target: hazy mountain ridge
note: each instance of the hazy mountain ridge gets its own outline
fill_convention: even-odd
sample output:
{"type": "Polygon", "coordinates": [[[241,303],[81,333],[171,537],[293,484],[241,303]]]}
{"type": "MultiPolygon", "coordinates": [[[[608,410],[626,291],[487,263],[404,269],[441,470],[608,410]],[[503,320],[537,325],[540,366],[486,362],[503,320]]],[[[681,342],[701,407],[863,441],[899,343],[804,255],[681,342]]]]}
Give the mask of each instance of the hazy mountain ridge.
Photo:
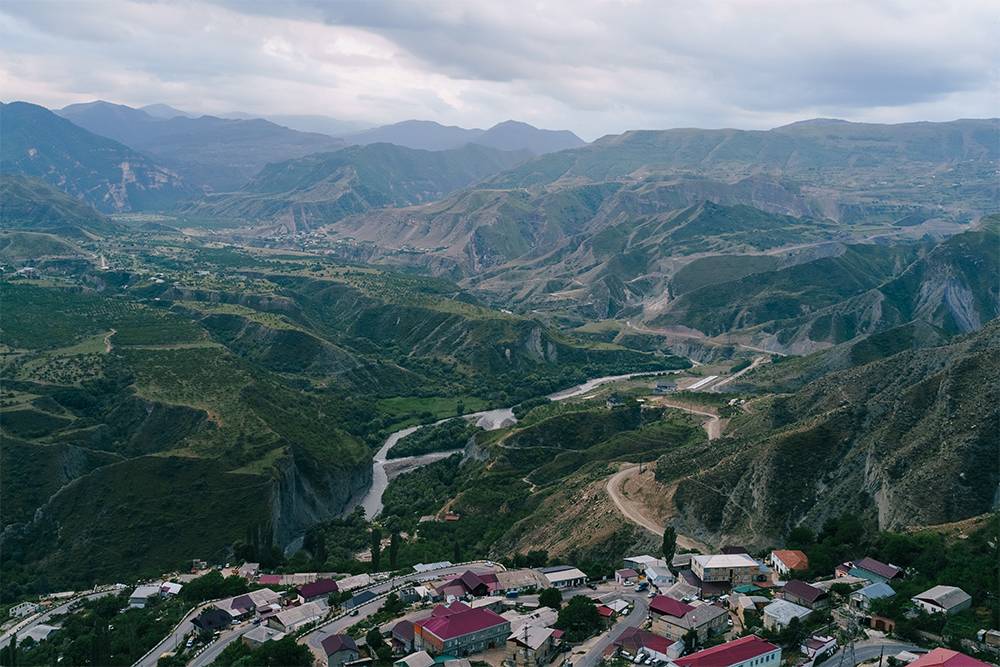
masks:
{"type": "Polygon", "coordinates": [[[139,109],[100,101],[71,105],[58,111],[59,115],[96,134],[106,136],[157,158],[174,169],[189,182],[218,192],[238,189],[268,163],[299,157],[316,152],[333,150],[343,146],[345,142],[323,134],[299,132],[261,119],[240,120],[203,116],[198,117],[178,116],[167,118],[153,116],[139,109]]]}
{"type": "Polygon", "coordinates": [[[386,207],[398,207],[437,199],[498,172],[528,158],[529,154],[496,150],[471,144],[459,149],[443,151],[414,150],[390,144],[373,144],[364,146],[353,146],[331,153],[319,153],[293,160],[268,165],[239,192],[211,195],[180,208],[180,212],[186,216],[226,219],[257,226],[257,232],[291,232],[334,222],[348,215],[386,207]]]}
{"type": "Polygon", "coordinates": [[[475,128],[471,129],[454,126],[445,126],[433,121],[409,120],[375,128],[343,137],[348,143],[365,144],[385,142],[416,149],[443,150],[458,148],[469,143],[484,145],[500,150],[517,151],[529,151],[536,156],[586,145],[584,141],[569,130],[547,130],[537,128],[526,123],[510,120],[502,122],[486,130],[475,128]]]}
{"type": "Polygon", "coordinates": [[[0,172],[40,178],[71,196],[82,199],[104,213],[169,207],[177,200],[192,195],[194,190],[177,174],[127,146],[83,129],[40,106],[23,102],[0,103],[0,172]]]}
{"type": "Polygon", "coordinates": [[[121,227],[81,201],[70,196],[39,179],[13,174],[0,174],[0,228],[7,230],[18,230],[49,233],[75,239],[105,236],[121,231],[121,227]]]}

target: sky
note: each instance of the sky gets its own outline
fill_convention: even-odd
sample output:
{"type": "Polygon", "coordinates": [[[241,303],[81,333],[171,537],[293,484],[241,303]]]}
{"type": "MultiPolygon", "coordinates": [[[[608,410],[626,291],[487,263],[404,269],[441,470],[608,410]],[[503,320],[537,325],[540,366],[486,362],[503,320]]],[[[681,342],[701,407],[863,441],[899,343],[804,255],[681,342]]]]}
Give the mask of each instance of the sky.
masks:
{"type": "Polygon", "coordinates": [[[161,102],[196,113],[317,114],[375,125],[415,118],[468,127],[487,127],[510,118],[547,128],[572,130],[587,140],[627,130],[684,127],[768,128],[803,119],[827,116],[874,123],[1000,116],[1000,10],[995,0],[924,1],[920,0],[729,0],[705,1],[481,0],[408,2],[292,0],[114,0],[3,0],[0,4],[0,100],[27,100],[53,108],[99,99],[137,106],[161,102]]]}

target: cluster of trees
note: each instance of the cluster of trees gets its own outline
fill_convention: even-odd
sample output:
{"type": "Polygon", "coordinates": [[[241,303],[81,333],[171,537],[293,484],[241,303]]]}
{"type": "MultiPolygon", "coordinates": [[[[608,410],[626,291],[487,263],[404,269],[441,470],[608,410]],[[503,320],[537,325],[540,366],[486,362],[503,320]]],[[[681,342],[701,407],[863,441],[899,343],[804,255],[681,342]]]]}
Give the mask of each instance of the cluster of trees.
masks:
{"type": "Polygon", "coordinates": [[[315,659],[306,645],[296,643],[295,637],[289,636],[277,641],[268,641],[255,648],[251,648],[241,641],[232,642],[224,649],[212,664],[216,667],[312,667],[315,659]]]}
{"type": "Polygon", "coordinates": [[[602,620],[592,599],[585,596],[578,595],[571,598],[568,603],[559,610],[555,627],[564,631],[566,640],[570,642],[580,642],[596,634],[602,627],[602,620]]]}

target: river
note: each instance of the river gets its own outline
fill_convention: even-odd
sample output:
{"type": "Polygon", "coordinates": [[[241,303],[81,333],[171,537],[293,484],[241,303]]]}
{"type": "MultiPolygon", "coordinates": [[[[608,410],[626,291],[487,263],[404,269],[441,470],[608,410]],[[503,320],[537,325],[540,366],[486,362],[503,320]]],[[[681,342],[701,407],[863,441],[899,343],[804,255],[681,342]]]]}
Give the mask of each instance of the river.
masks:
{"type": "MultiPolygon", "coordinates": [[[[392,466],[394,476],[404,471],[415,469],[446,457],[460,450],[444,452],[435,452],[423,455],[388,460],[388,452],[401,439],[426,425],[417,425],[396,431],[389,435],[373,458],[372,483],[359,500],[350,504],[351,510],[359,504],[364,508],[366,516],[370,519],[378,515],[383,508],[382,497],[390,480],[386,465],[392,466]]],[[[551,394],[547,396],[552,402],[585,395],[603,384],[630,379],[636,377],[659,375],[681,372],[680,371],[650,371],[595,378],[575,386],[551,394]]],[[[495,430],[513,425],[517,420],[511,408],[501,408],[462,415],[464,419],[475,420],[476,425],[485,430],[495,430]]]]}

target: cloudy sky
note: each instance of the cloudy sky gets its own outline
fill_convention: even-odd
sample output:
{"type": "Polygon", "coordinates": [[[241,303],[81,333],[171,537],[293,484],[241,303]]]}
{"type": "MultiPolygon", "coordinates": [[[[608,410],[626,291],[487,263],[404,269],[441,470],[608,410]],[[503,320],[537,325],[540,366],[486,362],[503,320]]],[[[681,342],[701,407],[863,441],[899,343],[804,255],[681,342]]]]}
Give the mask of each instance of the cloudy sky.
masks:
{"type": "Polygon", "coordinates": [[[339,2],[315,0],[115,1],[3,0],[0,4],[0,98],[28,100],[52,107],[99,98],[137,106],[159,102],[203,113],[320,114],[377,125],[416,117],[481,128],[512,117],[543,127],[572,129],[587,139],[632,128],[662,128],[683,126],[765,128],[816,116],[887,122],[999,115],[1000,12],[994,0],[924,2],[920,0],[816,1],[801,0],[617,1],[430,0],[423,2],[339,2]]]}

